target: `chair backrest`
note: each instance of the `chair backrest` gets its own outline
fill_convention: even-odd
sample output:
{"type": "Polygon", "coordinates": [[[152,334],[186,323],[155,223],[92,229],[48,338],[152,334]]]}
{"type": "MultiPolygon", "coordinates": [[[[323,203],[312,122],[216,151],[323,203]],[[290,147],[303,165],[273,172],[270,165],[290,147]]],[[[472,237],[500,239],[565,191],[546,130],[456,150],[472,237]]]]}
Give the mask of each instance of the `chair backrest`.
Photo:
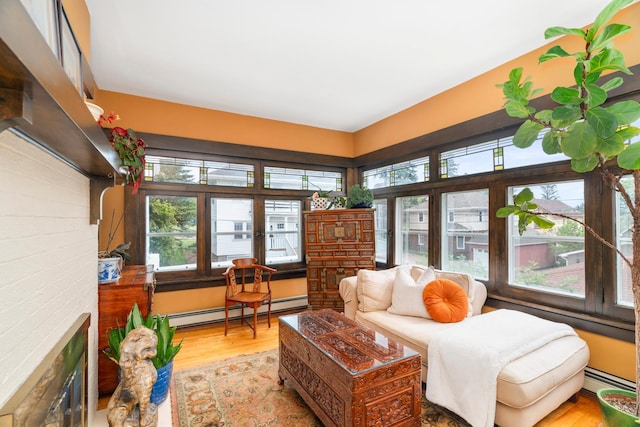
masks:
{"type": "Polygon", "coordinates": [[[226,296],[234,296],[241,292],[245,292],[245,287],[249,278],[253,278],[251,292],[261,292],[261,288],[263,281],[263,273],[266,273],[266,278],[267,292],[270,293],[270,281],[272,273],[276,271],[275,269],[254,263],[258,260],[254,258],[240,258],[232,260],[233,265],[227,268],[224,274],[226,278],[227,291],[226,296]]]}

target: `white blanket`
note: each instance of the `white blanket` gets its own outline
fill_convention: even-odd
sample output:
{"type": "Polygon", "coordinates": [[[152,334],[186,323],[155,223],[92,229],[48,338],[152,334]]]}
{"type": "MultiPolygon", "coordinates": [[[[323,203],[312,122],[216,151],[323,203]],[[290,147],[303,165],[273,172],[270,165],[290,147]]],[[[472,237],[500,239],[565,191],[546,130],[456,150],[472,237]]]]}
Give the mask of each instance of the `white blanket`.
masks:
{"type": "Polygon", "coordinates": [[[492,427],[494,423],[496,402],[497,378],[502,368],[510,362],[558,338],[569,335],[577,335],[569,325],[549,321],[517,311],[501,309],[466,319],[458,325],[436,333],[432,338],[428,346],[427,399],[452,411],[461,416],[474,427],[492,427]]]}

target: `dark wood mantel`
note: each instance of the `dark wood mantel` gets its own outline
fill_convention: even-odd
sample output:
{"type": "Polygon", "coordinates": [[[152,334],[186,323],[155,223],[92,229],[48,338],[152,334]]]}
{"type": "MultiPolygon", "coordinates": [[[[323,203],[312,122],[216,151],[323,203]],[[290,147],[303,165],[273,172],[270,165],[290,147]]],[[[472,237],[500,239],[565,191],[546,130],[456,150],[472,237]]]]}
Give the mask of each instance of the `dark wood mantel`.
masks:
{"type": "MultiPolygon", "coordinates": [[[[80,94],[76,89],[19,0],[1,0],[0,5],[0,131],[10,128],[41,146],[52,154],[83,174],[92,178],[91,222],[95,223],[99,217],[99,200],[103,189],[113,184],[113,179],[120,164],[120,160],[103,131],[93,118],[80,94]]],[[[89,95],[94,92],[95,82],[85,57],[81,54],[84,91],[89,95]]]]}

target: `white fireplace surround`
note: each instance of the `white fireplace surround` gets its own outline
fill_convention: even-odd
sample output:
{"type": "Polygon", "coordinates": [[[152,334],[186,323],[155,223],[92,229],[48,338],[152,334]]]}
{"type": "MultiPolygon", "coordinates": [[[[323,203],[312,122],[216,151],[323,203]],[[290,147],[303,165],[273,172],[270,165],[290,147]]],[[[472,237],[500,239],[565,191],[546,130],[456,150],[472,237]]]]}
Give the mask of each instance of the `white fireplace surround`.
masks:
{"type": "Polygon", "coordinates": [[[91,313],[88,350],[88,425],[92,425],[97,405],[97,333],[96,329],[97,309],[97,226],[89,224],[89,179],[43,150],[33,142],[7,129],[0,134],[0,343],[0,400],[0,408],[6,403],[82,313],[91,313]]]}

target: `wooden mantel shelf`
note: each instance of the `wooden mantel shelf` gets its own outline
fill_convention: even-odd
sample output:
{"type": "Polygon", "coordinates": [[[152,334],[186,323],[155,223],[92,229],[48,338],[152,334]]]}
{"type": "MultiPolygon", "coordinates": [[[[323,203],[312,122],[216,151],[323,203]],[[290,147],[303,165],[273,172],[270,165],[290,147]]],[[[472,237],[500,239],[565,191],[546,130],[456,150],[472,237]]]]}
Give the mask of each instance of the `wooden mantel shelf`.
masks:
{"type": "MultiPolygon", "coordinates": [[[[91,222],[95,223],[99,217],[100,196],[105,187],[113,184],[113,178],[121,162],[102,129],[93,118],[80,94],[76,89],[19,0],[1,0],[0,5],[0,131],[11,128],[29,138],[78,171],[91,178],[91,222]]],[[[92,93],[95,84],[87,62],[83,60],[83,79],[86,93],[92,93]]]]}

